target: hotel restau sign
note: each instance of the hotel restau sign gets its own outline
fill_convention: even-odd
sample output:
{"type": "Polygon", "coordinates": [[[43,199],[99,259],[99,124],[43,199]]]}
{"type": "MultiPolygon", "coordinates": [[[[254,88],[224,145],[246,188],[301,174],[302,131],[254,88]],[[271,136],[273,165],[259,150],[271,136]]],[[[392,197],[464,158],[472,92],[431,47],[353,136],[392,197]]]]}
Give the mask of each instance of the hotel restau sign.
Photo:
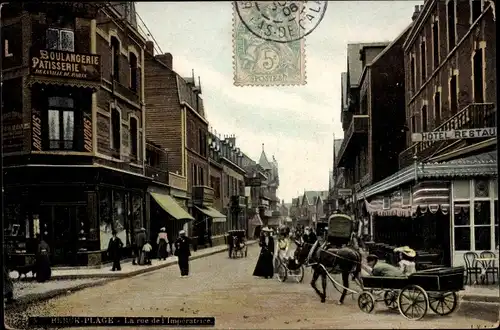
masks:
{"type": "Polygon", "coordinates": [[[100,55],[90,54],[82,54],[78,53],[54,50],[32,50],[30,58],[30,74],[37,76],[73,79],[91,81],[100,81],[101,77],[101,60],[100,55]]]}

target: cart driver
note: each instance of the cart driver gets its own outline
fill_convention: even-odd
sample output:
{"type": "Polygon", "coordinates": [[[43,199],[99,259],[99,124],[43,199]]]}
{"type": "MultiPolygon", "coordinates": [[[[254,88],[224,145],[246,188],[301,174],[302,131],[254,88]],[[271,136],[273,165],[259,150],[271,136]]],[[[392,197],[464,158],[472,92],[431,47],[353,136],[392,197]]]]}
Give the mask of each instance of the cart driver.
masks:
{"type": "Polygon", "coordinates": [[[373,276],[394,277],[403,277],[405,276],[402,271],[398,268],[394,266],[387,263],[379,262],[378,257],[374,255],[368,255],[367,258],[367,263],[370,268],[371,266],[371,273],[373,276]]]}

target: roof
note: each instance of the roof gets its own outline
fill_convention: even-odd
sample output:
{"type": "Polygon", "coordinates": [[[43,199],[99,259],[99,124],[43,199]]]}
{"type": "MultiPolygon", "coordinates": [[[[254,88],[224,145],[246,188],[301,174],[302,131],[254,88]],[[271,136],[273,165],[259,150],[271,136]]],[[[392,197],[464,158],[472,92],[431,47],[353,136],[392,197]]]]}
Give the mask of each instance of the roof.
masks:
{"type": "Polygon", "coordinates": [[[263,149],[258,163],[258,164],[263,167],[264,170],[272,170],[273,168],[271,164],[268,160],[264,150],[263,149]]]}
{"type": "Polygon", "coordinates": [[[362,65],[362,61],[360,59],[360,53],[359,53],[362,48],[371,47],[385,47],[391,42],[374,42],[372,43],[360,43],[348,44],[347,49],[348,66],[349,74],[348,73],[349,81],[349,87],[358,86],[359,80],[363,69],[362,65]]]}
{"type": "Polygon", "coordinates": [[[324,198],[323,196],[327,196],[328,195],[328,191],[305,191],[304,194],[304,196],[306,196],[308,204],[310,205],[314,205],[316,203],[316,199],[321,196],[321,198],[325,199],[324,198]]]}
{"type": "Polygon", "coordinates": [[[341,75],[341,89],[342,95],[341,93],[342,105],[342,110],[347,109],[348,105],[348,101],[347,84],[348,77],[347,72],[342,72],[341,75]]]}
{"type": "Polygon", "coordinates": [[[203,100],[199,94],[193,90],[192,86],[184,78],[177,74],[177,82],[179,94],[179,99],[181,103],[184,102],[188,104],[198,113],[205,119],[205,116],[203,100]]]}

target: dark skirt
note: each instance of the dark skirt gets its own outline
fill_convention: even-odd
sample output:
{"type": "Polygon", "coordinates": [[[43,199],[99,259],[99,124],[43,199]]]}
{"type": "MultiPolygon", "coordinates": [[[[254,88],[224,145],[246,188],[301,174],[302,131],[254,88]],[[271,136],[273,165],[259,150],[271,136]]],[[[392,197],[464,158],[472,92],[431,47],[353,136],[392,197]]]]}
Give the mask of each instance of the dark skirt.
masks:
{"type": "Polygon", "coordinates": [[[167,244],[166,240],[162,239],[159,240],[158,253],[158,258],[162,259],[168,257],[167,248],[167,244]]]}
{"type": "Polygon", "coordinates": [[[3,293],[5,297],[7,297],[12,296],[14,288],[13,282],[10,276],[8,269],[7,269],[4,264],[3,268],[4,276],[4,280],[3,293]]]}
{"type": "Polygon", "coordinates": [[[49,259],[47,255],[41,255],[37,257],[36,278],[37,282],[44,282],[50,279],[51,275],[51,271],[49,259]]]}
{"type": "Polygon", "coordinates": [[[273,256],[267,249],[263,248],[260,253],[255,269],[252,276],[267,277],[273,277],[274,273],[273,260],[273,256]]]}

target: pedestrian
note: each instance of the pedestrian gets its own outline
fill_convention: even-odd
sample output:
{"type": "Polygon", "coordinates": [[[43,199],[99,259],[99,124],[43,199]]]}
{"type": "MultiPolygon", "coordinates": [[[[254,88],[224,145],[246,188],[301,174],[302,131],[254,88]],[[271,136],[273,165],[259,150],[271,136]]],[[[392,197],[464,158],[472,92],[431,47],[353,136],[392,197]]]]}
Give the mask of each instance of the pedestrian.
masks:
{"type": "Polygon", "coordinates": [[[37,236],[39,243],[37,248],[36,259],[36,280],[39,282],[44,282],[50,279],[51,275],[50,258],[49,260],[50,252],[50,248],[48,244],[41,238],[37,236]]]}
{"type": "Polygon", "coordinates": [[[8,304],[12,303],[15,301],[13,297],[14,287],[12,279],[10,277],[9,271],[5,263],[4,263],[3,267],[4,277],[3,294],[5,299],[8,304]]]}
{"type": "Polygon", "coordinates": [[[141,265],[142,249],[143,247],[146,242],[146,235],[145,231],[146,231],[144,227],[142,227],[138,232],[135,237],[135,248],[134,259],[132,263],[133,265],[137,264],[141,265]]]}
{"type": "Polygon", "coordinates": [[[260,254],[255,268],[253,274],[253,276],[263,277],[267,279],[273,277],[274,275],[273,259],[274,255],[274,242],[273,238],[270,234],[271,230],[267,227],[264,227],[262,230],[263,235],[261,236],[259,244],[261,248],[260,254]]]}
{"type": "Polygon", "coordinates": [[[142,250],[143,252],[143,264],[146,265],[151,265],[151,255],[152,247],[149,241],[147,241],[146,244],[145,243],[142,250]]]}
{"type": "Polygon", "coordinates": [[[309,244],[313,244],[316,242],[317,238],[316,234],[312,231],[310,227],[306,227],[304,232],[303,239],[304,242],[309,244]]]}
{"type": "Polygon", "coordinates": [[[212,234],[210,226],[207,231],[207,239],[210,247],[214,246],[213,245],[212,240],[212,234]]]}
{"type": "Polygon", "coordinates": [[[162,227],[159,232],[157,240],[158,250],[158,259],[160,260],[164,259],[165,261],[168,256],[168,248],[167,248],[169,243],[168,238],[165,227],[162,227]]]}
{"type": "Polygon", "coordinates": [[[123,246],[123,243],[119,237],[117,237],[117,233],[116,230],[112,230],[112,236],[110,239],[108,246],[108,255],[112,261],[113,262],[111,271],[121,271],[120,259],[121,257],[121,250],[123,246]]]}
{"type": "Polygon", "coordinates": [[[189,258],[191,255],[189,245],[190,247],[190,239],[186,235],[185,231],[181,230],[177,239],[175,243],[175,254],[178,258],[178,264],[180,269],[181,277],[187,277],[189,274],[189,258]]]}

